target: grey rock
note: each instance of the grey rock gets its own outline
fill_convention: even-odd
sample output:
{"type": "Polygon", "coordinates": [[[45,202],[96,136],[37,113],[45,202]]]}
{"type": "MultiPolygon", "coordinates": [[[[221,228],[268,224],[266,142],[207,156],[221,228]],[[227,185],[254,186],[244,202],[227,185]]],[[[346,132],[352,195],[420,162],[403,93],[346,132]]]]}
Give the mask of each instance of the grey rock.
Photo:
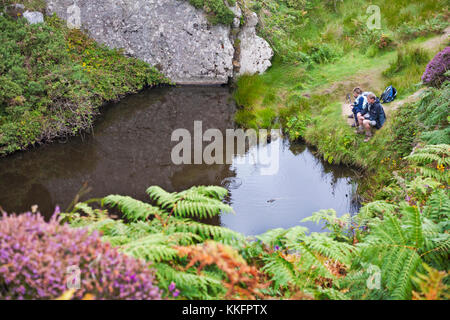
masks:
{"type": "Polygon", "coordinates": [[[247,17],[247,21],[238,37],[240,41],[240,69],[237,75],[262,73],[268,69],[271,65],[271,59],[273,56],[273,50],[267,42],[256,34],[256,27],[258,23],[258,16],[253,12],[247,17]]]}
{"type": "Polygon", "coordinates": [[[43,23],[44,21],[44,17],[42,13],[40,12],[34,12],[26,11],[23,13],[23,17],[27,19],[27,20],[30,24],[43,23]]]}
{"type": "MultiPolygon", "coordinates": [[[[179,84],[220,84],[227,83],[230,77],[233,77],[233,57],[235,53],[234,44],[230,26],[220,25],[211,26],[202,10],[194,8],[188,1],[169,0],[47,0],[47,14],[55,13],[63,19],[71,23],[79,21],[82,29],[86,31],[97,41],[106,45],[111,48],[123,48],[126,55],[136,57],[157,67],[173,81],[179,84]],[[77,12],[81,13],[78,18],[77,12]]],[[[252,48],[264,48],[264,39],[247,36],[248,41],[258,41],[252,48]]],[[[231,8],[237,17],[233,25],[239,28],[241,11],[237,5],[231,8]]],[[[259,62],[258,73],[268,64],[264,61],[259,62]]],[[[243,57],[248,60],[247,54],[243,57]]],[[[251,71],[250,66],[246,71],[251,71]]]]}

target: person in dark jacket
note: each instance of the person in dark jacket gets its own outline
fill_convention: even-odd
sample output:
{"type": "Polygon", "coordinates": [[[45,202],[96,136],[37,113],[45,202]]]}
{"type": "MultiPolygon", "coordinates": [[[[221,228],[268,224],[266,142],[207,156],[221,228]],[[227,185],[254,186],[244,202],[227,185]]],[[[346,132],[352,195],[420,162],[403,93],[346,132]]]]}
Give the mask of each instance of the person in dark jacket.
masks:
{"type": "MultiPolygon", "coordinates": [[[[355,121],[355,124],[351,126],[353,127],[357,127],[359,125],[358,121],[357,114],[361,112],[366,102],[366,99],[364,95],[363,97],[363,92],[361,88],[357,87],[353,89],[353,95],[355,99],[354,103],[350,105],[352,109],[353,117],[355,121]]],[[[351,118],[352,114],[348,117],[351,118]]]]}
{"type": "Polygon", "coordinates": [[[383,125],[385,121],[385,114],[382,106],[379,99],[373,93],[369,93],[367,97],[367,103],[361,112],[357,114],[359,126],[357,133],[361,133],[365,132],[366,136],[365,142],[369,141],[372,136],[371,128],[373,127],[379,130],[383,125]]]}

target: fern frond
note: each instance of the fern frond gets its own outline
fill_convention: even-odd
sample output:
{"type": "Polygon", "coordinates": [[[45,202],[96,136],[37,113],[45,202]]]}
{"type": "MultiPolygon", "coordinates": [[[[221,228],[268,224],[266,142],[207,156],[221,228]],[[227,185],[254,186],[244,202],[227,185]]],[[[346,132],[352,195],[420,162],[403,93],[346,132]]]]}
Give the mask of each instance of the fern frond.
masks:
{"type": "Polygon", "coordinates": [[[233,209],[229,205],[225,204],[218,200],[209,199],[208,201],[198,202],[200,201],[193,201],[186,199],[185,201],[184,199],[177,202],[174,212],[175,215],[181,217],[186,217],[209,218],[214,217],[222,212],[229,213],[233,212],[233,209]]]}
{"type": "Polygon", "coordinates": [[[175,193],[170,193],[158,186],[150,186],[146,191],[146,192],[152,200],[156,201],[156,202],[162,209],[172,208],[175,204],[181,198],[178,193],[174,192],[175,193]]]}
{"type": "Polygon", "coordinates": [[[202,237],[196,234],[189,232],[176,232],[168,234],[169,240],[183,246],[190,245],[203,241],[202,237]]]}
{"type": "Polygon", "coordinates": [[[339,300],[349,300],[350,298],[344,293],[340,291],[333,288],[323,288],[319,287],[317,291],[320,299],[339,300]]]}
{"type": "Polygon", "coordinates": [[[102,204],[110,205],[108,206],[113,207],[117,207],[124,215],[128,219],[132,221],[145,220],[151,216],[160,215],[164,214],[160,209],[151,205],[132,198],[127,196],[111,195],[106,197],[102,200],[102,204]]]}
{"type": "Polygon", "coordinates": [[[394,214],[392,213],[394,213],[397,206],[393,204],[386,202],[387,201],[377,200],[379,201],[374,201],[367,204],[362,207],[358,215],[358,218],[365,219],[369,219],[375,216],[382,216],[386,213],[394,214]]]}
{"type": "Polygon", "coordinates": [[[350,265],[352,257],[352,252],[354,249],[354,247],[348,243],[336,241],[327,237],[323,234],[316,233],[312,233],[306,242],[309,248],[323,256],[333,260],[336,260],[346,265],[350,265]]]}
{"type": "Polygon", "coordinates": [[[179,290],[180,290],[182,295],[188,299],[211,299],[225,293],[225,289],[222,283],[221,279],[207,275],[200,275],[184,271],[185,270],[177,270],[164,263],[157,263],[152,266],[156,269],[156,276],[159,282],[166,288],[172,282],[174,282],[179,290]]]}
{"type": "Polygon", "coordinates": [[[275,289],[288,286],[290,284],[295,284],[299,281],[298,276],[295,270],[295,266],[290,262],[286,260],[278,254],[274,254],[266,257],[262,260],[266,263],[261,269],[261,270],[270,276],[274,284],[275,289]]]}
{"type": "Polygon", "coordinates": [[[431,219],[435,222],[439,222],[443,219],[450,219],[450,199],[447,192],[443,190],[438,190],[433,192],[429,198],[423,212],[424,216],[425,216],[431,219]]]}
{"type": "Polygon", "coordinates": [[[415,248],[421,248],[423,244],[424,238],[422,232],[422,221],[420,212],[417,207],[408,207],[401,210],[405,217],[405,228],[409,233],[409,237],[410,241],[414,244],[415,248]]]}
{"type": "Polygon", "coordinates": [[[281,242],[281,240],[286,233],[287,231],[286,229],[278,228],[274,229],[272,229],[260,235],[256,236],[257,239],[270,246],[271,247],[273,247],[277,242],[281,242]]]}
{"type": "Polygon", "coordinates": [[[184,217],[209,218],[217,215],[222,212],[227,213],[232,213],[233,209],[228,205],[223,203],[221,200],[227,193],[226,189],[219,187],[209,186],[211,187],[193,187],[185,191],[178,193],[169,193],[157,186],[154,186],[147,189],[147,194],[162,208],[173,213],[179,217],[184,217]]]}
{"type": "Polygon", "coordinates": [[[133,255],[134,257],[144,259],[148,261],[156,262],[165,261],[169,261],[173,259],[178,256],[177,251],[170,245],[171,243],[170,239],[166,235],[160,234],[153,234],[140,239],[132,241],[121,247],[121,250],[126,253],[133,255]]]}
{"type": "Polygon", "coordinates": [[[213,199],[222,200],[228,194],[228,190],[222,187],[216,186],[196,186],[198,187],[193,187],[181,193],[183,195],[192,193],[197,194],[203,195],[213,199]]]}
{"type": "Polygon", "coordinates": [[[403,261],[402,268],[397,278],[395,283],[395,287],[392,293],[392,297],[395,299],[410,299],[412,292],[412,279],[421,263],[421,260],[419,256],[416,252],[412,250],[408,250],[407,255],[403,261]]]}
{"type": "Polygon", "coordinates": [[[321,276],[331,278],[335,278],[330,271],[325,265],[326,259],[320,255],[320,253],[315,251],[313,247],[310,243],[306,242],[299,242],[290,244],[290,248],[297,251],[301,257],[299,265],[301,269],[300,272],[305,272],[311,274],[314,272],[321,276]]]}
{"type": "Polygon", "coordinates": [[[186,232],[193,233],[200,236],[203,240],[207,240],[211,239],[213,240],[222,242],[226,244],[230,244],[236,241],[244,241],[244,236],[239,233],[223,227],[209,225],[197,222],[187,219],[174,219],[170,225],[170,230],[173,230],[173,232],[186,232]]]}

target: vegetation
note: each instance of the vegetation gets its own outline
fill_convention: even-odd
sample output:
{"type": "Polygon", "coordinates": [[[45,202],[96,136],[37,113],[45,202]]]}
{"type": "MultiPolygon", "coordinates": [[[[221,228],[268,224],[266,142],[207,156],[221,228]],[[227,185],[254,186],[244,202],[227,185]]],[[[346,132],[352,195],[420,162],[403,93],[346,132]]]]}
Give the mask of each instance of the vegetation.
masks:
{"type": "Polygon", "coordinates": [[[203,9],[207,15],[208,20],[211,24],[215,25],[221,23],[219,24],[231,25],[235,17],[234,13],[227,7],[236,5],[236,0],[189,0],[189,3],[195,7],[203,9]]]}
{"type": "MultiPolygon", "coordinates": [[[[36,264],[41,268],[35,274],[46,272],[46,266],[37,252],[48,252],[60,262],[70,259],[85,266],[99,250],[106,255],[112,252],[123,259],[130,259],[127,268],[138,268],[146,287],[140,291],[129,274],[119,280],[130,291],[122,292],[114,286],[106,294],[95,282],[85,284],[88,291],[71,292],[81,299],[88,293],[96,297],[158,298],[162,296],[172,299],[446,299],[450,297],[448,272],[450,200],[449,195],[450,142],[448,125],[449,83],[442,67],[442,54],[426,69],[428,61],[439,49],[422,47],[424,39],[410,40],[419,35],[425,37],[442,31],[448,24],[442,1],[372,1],[382,8],[381,30],[370,30],[365,27],[368,17],[364,1],[265,0],[246,2],[250,8],[259,12],[261,18],[260,33],[270,41],[276,52],[272,68],[263,75],[241,77],[237,82],[236,100],[242,108],[236,115],[236,121],[245,127],[283,127],[291,140],[302,139],[313,145],[328,162],[351,164],[366,169],[365,183],[360,185],[366,201],[357,216],[338,216],[334,210],[322,210],[303,220],[325,225],[324,233],[311,233],[301,225],[288,229],[275,229],[254,237],[247,237],[226,228],[203,224],[201,219],[233,212],[232,208],[223,202],[227,194],[225,188],[201,185],[181,192],[170,193],[156,186],[146,189],[150,201],[144,202],[126,196],[114,195],[75,204],[71,211],[60,215],[61,220],[45,224],[39,216],[29,214],[18,217],[3,217],[0,241],[0,294],[11,298],[58,297],[62,290],[36,292],[31,289],[34,278],[19,267],[36,264]],[[425,69],[425,74],[444,78],[433,82],[434,88],[424,88],[419,101],[400,105],[390,110],[385,126],[366,144],[343,119],[341,97],[363,79],[376,92],[393,83],[402,98],[417,90],[425,69]],[[62,255],[58,243],[81,238],[77,246],[69,247],[70,255],[62,255]],[[48,234],[43,235],[40,228],[48,228],[48,234]],[[69,223],[74,230],[57,223],[69,223]]],[[[79,130],[89,124],[98,102],[115,98],[139,88],[145,83],[154,84],[165,81],[157,72],[146,65],[99,46],[80,33],[66,30],[57,18],[50,18],[45,26],[28,26],[22,21],[1,17],[3,41],[0,48],[3,59],[1,100],[3,104],[0,143],[12,145],[15,122],[32,117],[34,123],[79,130]],[[61,118],[48,118],[55,107],[69,124],[63,127],[61,118]],[[50,32],[55,40],[49,41],[50,32]]],[[[209,12],[213,23],[229,23],[225,1],[192,1],[194,5],[209,12]]],[[[24,126],[26,139],[15,142],[18,148],[26,147],[27,133],[37,142],[41,127],[24,126]]],[[[115,279],[110,273],[106,278],[114,284],[115,279]]],[[[83,266],[82,273],[91,271],[83,266]]],[[[47,281],[45,289],[53,287],[47,281]]]]}
{"type": "Polygon", "coordinates": [[[168,82],[156,69],[139,60],[125,57],[120,50],[111,50],[96,43],[80,31],[68,29],[63,22],[55,16],[46,18],[46,23],[30,25],[22,18],[12,18],[7,15],[1,15],[0,21],[0,156],[28,148],[30,146],[59,137],[74,135],[91,127],[100,106],[105,102],[118,99],[126,94],[138,91],[145,87],[168,82]]]}
{"type": "MultiPolygon", "coordinates": [[[[102,232],[104,240],[108,241],[115,246],[119,246],[124,253],[153,262],[160,288],[169,294],[169,285],[173,282],[184,297],[191,299],[210,299],[222,295],[232,297],[236,294],[242,294],[246,288],[241,286],[233,279],[224,284],[226,279],[225,275],[231,272],[229,264],[241,266],[241,272],[248,269],[249,275],[257,276],[254,271],[248,268],[243,260],[236,259],[236,255],[231,247],[208,244],[210,240],[219,241],[225,245],[234,245],[239,248],[238,243],[242,242],[243,236],[230,230],[197,222],[191,219],[211,217],[218,215],[221,211],[226,212],[232,212],[232,208],[221,202],[227,191],[219,187],[195,187],[180,193],[169,193],[156,186],[148,188],[147,192],[154,205],[138,201],[128,197],[113,195],[102,199],[101,203],[112,208],[116,207],[127,221],[109,219],[106,210],[92,209],[85,204],[78,204],[74,209],[74,213],[66,215],[67,220],[74,226],[88,227],[102,232]],[[228,262],[224,265],[216,264],[216,260],[210,260],[215,255],[226,257],[228,262]],[[209,260],[199,259],[200,254],[204,255],[205,251],[211,253],[209,260]],[[201,261],[201,268],[194,267],[197,261],[201,261]],[[86,218],[77,212],[88,214],[86,218]],[[195,245],[205,247],[197,250],[195,245]]],[[[243,279],[245,274],[234,274],[239,279],[243,279]]],[[[251,298],[253,291],[249,291],[247,298],[251,298]]]]}
{"type": "Polygon", "coordinates": [[[168,193],[157,186],[149,188],[150,203],[141,202],[128,197],[114,195],[101,199],[77,204],[71,212],[62,216],[74,226],[101,231],[103,239],[127,254],[153,262],[159,287],[168,295],[177,287],[176,298],[199,299],[273,298],[280,299],[379,299],[448,298],[448,254],[450,247],[449,225],[450,201],[448,194],[448,171],[441,169],[449,165],[450,145],[429,145],[417,150],[405,159],[407,166],[396,175],[396,180],[384,188],[386,199],[367,203],[355,218],[347,214],[339,218],[334,210],[323,210],[302,221],[322,222],[328,231],[320,233],[309,233],[307,228],[299,226],[288,229],[275,229],[255,237],[247,237],[225,228],[206,225],[189,219],[208,217],[233,210],[221,201],[228,191],[219,187],[195,187],[179,193],[168,193]],[[119,210],[125,220],[112,220],[105,209],[92,209],[88,204],[94,201],[119,210]],[[426,279],[434,279],[427,286],[426,279]]]}
{"type": "Polygon", "coordinates": [[[446,73],[450,68],[450,47],[446,47],[443,51],[439,52],[430,62],[427,66],[426,70],[422,77],[422,81],[426,84],[429,84],[434,86],[438,86],[442,84],[446,80],[450,80],[450,77],[446,73]]]}
{"type": "Polygon", "coordinates": [[[47,224],[39,214],[29,212],[18,216],[8,216],[4,215],[0,221],[0,299],[49,299],[61,297],[65,299],[144,299],[148,300],[161,299],[161,291],[153,285],[154,277],[154,272],[149,268],[149,264],[132,258],[119,252],[107,243],[102,242],[97,232],[90,233],[86,230],[76,230],[66,225],[62,227],[55,218],[47,224]],[[67,287],[70,282],[71,290],[67,287]]]}

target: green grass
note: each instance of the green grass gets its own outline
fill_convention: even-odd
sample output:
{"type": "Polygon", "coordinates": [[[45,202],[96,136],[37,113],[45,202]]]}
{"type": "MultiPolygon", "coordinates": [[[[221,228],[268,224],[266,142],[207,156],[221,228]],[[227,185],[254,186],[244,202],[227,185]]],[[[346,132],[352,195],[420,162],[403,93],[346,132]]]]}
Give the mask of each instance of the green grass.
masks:
{"type": "Polygon", "coordinates": [[[235,17],[234,13],[226,5],[234,6],[236,4],[236,0],[189,0],[190,4],[199,9],[203,9],[207,16],[209,22],[214,25],[219,24],[231,25],[235,17]]]}

